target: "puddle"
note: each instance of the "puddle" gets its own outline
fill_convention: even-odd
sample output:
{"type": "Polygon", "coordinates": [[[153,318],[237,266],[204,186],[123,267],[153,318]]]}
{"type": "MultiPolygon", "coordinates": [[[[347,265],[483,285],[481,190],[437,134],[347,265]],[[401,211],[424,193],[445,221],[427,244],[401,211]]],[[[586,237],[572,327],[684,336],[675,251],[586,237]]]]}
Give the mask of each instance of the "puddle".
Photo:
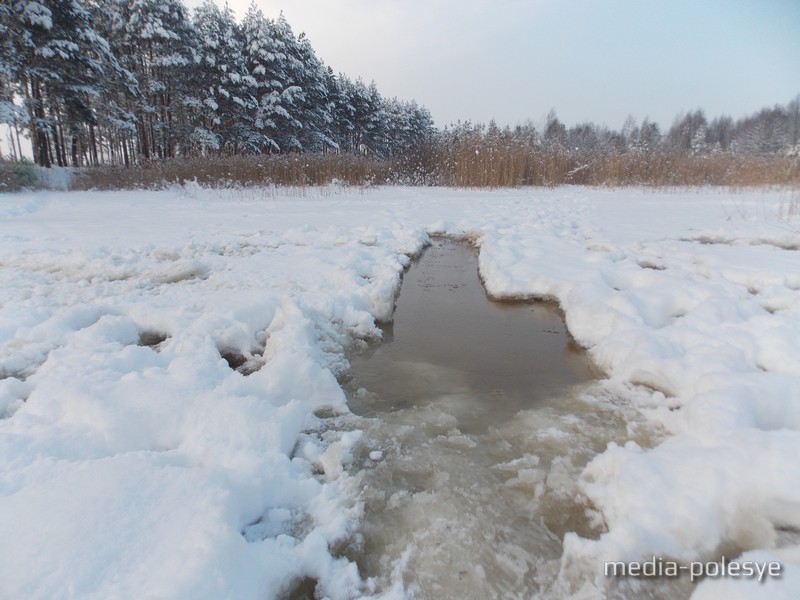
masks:
{"type": "Polygon", "coordinates": [[[557,306],[549,303],[501,302],[489,300],[479,279],[477,251],[466,243],[437,238],[405,275],[392,323],[383,326],[383,342],[351,359],[351,374],[363,391],[354,394],[349,404],[354,412],[365,417],[430,403],[434,398],[437,405],[447,409],[457,417],[459,430],[466,433],[478,433],[504,422],[521,410],[535,407],[567,386],[591,379],[594,371],[584,353],[570,340],[557,306]]]}
{"type": "Polygon", "coordinates": [[[438,239],[405,274],[392,324],[384,326],[384,341],[351,358],[350,378],[344,385],[364,436],[362,444],[354,450],[350,475],[365,509],[358,534],[342,554],[357,562],[361,573],[379,593],[401,588],[409,597],[473,599],[553,596],[552,588],[558,574],[564,534],[570,530],[595,539],[600,532],[575,484],[586,463],[612,441],[630,440],[629,424],[603,394],[590,361],[569,337],[557,308],[547,303],[495,302],[488,299],[477,275],[477,251],[465,243],[438,239]]]}

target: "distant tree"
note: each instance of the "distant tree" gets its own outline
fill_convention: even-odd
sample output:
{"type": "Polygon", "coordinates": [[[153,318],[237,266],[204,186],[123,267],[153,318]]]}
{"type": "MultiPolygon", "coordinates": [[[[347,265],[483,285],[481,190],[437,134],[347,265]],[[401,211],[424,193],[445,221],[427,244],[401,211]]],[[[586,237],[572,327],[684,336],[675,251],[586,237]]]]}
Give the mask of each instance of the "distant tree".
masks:
{"type": "Polygon", "coordinates": [[[669,149],[676,153],[691,153],[700,148],[700,137],[704,139],[707,128],[707,123],[705,115],[702,110],[698,110],[680,115],[676,118],[667,135],[667,141],[669,149]],[[698,136],[698,132],[702,130],[701,136],[698,136]]]}
{"type": "Polygon", "coordinates": [[[588,123],[583,123],[570,128],[567,133],[567,147],[578,156],[588,158],[599,153],[600,148],[600,139],[597,128],[594,124],[588,123]]]}
{"type": "Polygon", "coordinates": [[[554,109],[551,109],[548,114],[545,120],[544,135],[544,144],[548,150],[562,150],[566,149],[566,128],[563,123],[559,120],[554,109]]]}
{"type": "Polygon", "coordinates": [[[626,149],[633,149],[638,146],[640,131],[639,133],[639,128],[635,120],[632,115],[628,115],[624,123],[620,134],[624,140],[626,149]]]}
{"type": "Polygon", "coordinates": [[[789,150],[789,154],[796,157],[800,156],[800,95],[798,95],[787,105],[788,128],[789,150]]]}
{"type": "Polygon", "coordinates": [[[712,120],[708,127],[706,136],[709,144],[715,151],[722,152],[727,152],[731,148],[734,132],[734,123],[732,118],[728,116],[722,116],[712,120]]]}
{"type": "Polygon", "coordinates": [[[659,149],[662,141],[662,137],[660,129],[657,123],[649,121],[646,116],[639,128],[639,135],[637,147],[640,152],[647,153],[653,152],[659,149]]]}
{"type": "Polygon", "coordinates": [[[768,109],[763,109],[757,113],[740,121],[736,129],[737,145],[740,152],[752,155],[763,155],[785,153],[791,147],[790,136],[790,125],[792,121],[787,110],[778,106],[768,109]]]}

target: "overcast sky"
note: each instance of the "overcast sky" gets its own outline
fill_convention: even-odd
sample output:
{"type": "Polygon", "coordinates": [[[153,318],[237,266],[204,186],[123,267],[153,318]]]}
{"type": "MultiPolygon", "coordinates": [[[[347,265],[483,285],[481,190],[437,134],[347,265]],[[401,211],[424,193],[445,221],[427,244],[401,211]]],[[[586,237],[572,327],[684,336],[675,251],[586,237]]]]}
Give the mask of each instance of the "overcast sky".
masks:
{"type": "MultiPolygon", "coordinates": [[[[487,121],[494,118],[500,125],[542,120],[551,107],[568,126],[588,120],[618,129],[630,113],[639,121],[646,116],[668,127],[678,112],[703,107],[710,118],[725,113],[737,118],[776,103],[784,104],[800,92],[800,0],[255,0],[267,17],[277,17],[282,10],[297,35],[304,30],[321,59],[338,72],[376,82],[382,95],[416,100],[428,107],[439,126],[458,120],[487,121]]],[[[240,19],[251,0],[228,0],[240,19]]]]}

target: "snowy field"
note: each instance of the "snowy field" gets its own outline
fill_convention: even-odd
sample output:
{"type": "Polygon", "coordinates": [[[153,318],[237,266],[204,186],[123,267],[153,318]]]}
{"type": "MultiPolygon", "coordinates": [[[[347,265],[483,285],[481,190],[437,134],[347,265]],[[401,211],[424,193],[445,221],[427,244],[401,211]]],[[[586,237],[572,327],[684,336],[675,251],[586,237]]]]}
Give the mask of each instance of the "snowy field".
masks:
{"type": "MultiPolygon", "coordinates": [[[[558,587],[564,597],[603,598],[607,584],[602,562],[660,557],[686,561],[741,557],[782,562],[783,577],[760,584],[751,579],[707,579],[695,590],[693,598],[799,598],[800,586],[800,220],[786,220],[789,192],[651,191],[568,188],[487,192],[414,188],[303,191],[203,190],[189,186],[164,192],[34,193],[0,197],[0,598],[275,598],[301,579],[316,580],[318,594],[339,600],[373,594],[353,564],[332,551],[355,530],[361,510],[341,474],[358,431],[327,444],[307,435],[326,414],[348,411],[337,377],[347,369],[346,351],[354,342],[380,334],[373,321],[390,317],[403,270],[433,232],[468,235],[480,245],[480,269],[490,293],[500,297],[550,297],[560,302],[570,331],[616,387],[630,390],[630,405],[664,440],[653,448],[611,445],[585,468],[579,485],[606,531],[596,541],[567,534],[558,587]]],[[[403,598],[402,585],[389,593],[403,598]]]]}

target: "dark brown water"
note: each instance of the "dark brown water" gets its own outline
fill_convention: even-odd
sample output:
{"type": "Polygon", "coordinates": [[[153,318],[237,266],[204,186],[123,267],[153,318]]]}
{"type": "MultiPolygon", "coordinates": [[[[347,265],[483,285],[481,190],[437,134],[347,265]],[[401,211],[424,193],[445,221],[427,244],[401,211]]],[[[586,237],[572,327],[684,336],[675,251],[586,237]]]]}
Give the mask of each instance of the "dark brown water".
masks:
{"type": "Polygon", "coordinates": [[[392,323],[383,327],[383,343],[352,359],[352,372],[359,385],[374,394],[365,399],[357,395],[350,404],[354,412],[366,416],[428,403],[444,394],[469,395],[470,401],[463,399],[452,407],[459,415],[459,428],[464,432],[479,432],[501,423],[523,409],[532,408],[567,387],[592,378],[592,369],[583,352],[570,341],[557,307],[548,303],[498,302],[489,300],[479,279],[477,251],[468,244],[439,238],[406,273],[392,323]]]}

